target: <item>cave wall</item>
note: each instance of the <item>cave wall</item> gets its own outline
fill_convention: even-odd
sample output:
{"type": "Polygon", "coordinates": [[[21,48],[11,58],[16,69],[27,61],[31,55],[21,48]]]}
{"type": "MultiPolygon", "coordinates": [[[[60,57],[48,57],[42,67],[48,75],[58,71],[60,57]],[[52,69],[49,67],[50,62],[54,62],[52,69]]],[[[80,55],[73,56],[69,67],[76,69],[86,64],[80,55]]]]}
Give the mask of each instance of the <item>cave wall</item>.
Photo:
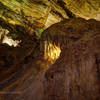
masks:
{"type": "Polygon", "coordinates": [[[89,21],[79,18],[77,19],[69,19],[58,23],[48,28],[43,34],[44,41],[52,41],[52,43],[57,44],[55,45],[60,44],[61,52],[60,56],[56,61],[47,71],[45,75],[44,90],[44,100],[99,100],[100,98],[100,76],[99,78],[100,72],[99,56],[100,54],[100,47],[99,43],[100,39],[100,22],[99,22],[95,20],[87,20],[89,21]]]}
{"type": "MultiPolygon", "coordinates": [[[[70,100],[76,100],[77,98],[80,100],[89,100],[87,99],[96,100],[100,100],[99,93],[99,50],[99,41],[100,25],[98,21],[92,20],[87,21],[81,18],[77,19],[77,17],[81,17],[87,19],[94,18],[92,19],[100,20],[99,14],[100,12],[100,2],[97,0],[90,0],[92,1],[86,0],[30,0],[0,0],[0,30],[6,30],[9,31],[10,35],[13,39],[17,39],[22,41],[20,45],[16,48],[8,46],[7,44],[2,44],[0,40],[0,77],[1,75],[0,82],[0,91],[7,93],[0,94],[0,100],[10,100],[22,99],[23,97],[28,100],[29,98],[33,100],[35,94],[33,85],[34,81],[34,77],[38,75],[43,76],[38,72],[44,71],[44,72],[48,69],[50,64],[43,60],[43,55],[41,53],[40,48],[40,39],[35,35],[38,34],[38,30],[42,28],[46,29],[43,34],[41,40],[42,45],[45,45],[43,41],[49,41],[55,45],[59,46],[61,50],[61,54],[59,59],[55,62],[47,72],[45,76],[44,98],[51,100],[66,100],[67,97],[70,100]],[[19,90],[23,90],[20,94],[6,94],[10,91],[15,92],[19,90]],[[24,92],[24,88],[31,87],[31,85],[33,90],[27,89],[24,92]],[[90,90],[93,93],[89,93],[90,90]],[[53,24],[58,22],[58,24],[53,24]],[[42,56],[42,60],[41,60],[41,55],[42,56]],[[81,58],[81,62],[79,62],[81,58]],[[27,85],[23,83],[27,83],[27,85]],[[49,28],[47,27],[52,26],[49,28]],[[88,64],[87,59],[89,62],[88,64]],[[88,53],[88,58],[87,56],[88,53]]],[[[0,31],[1,35],[4,31],[0,31]]],[[[37,91],[39,91],[38,89],[37,87],[37,91]]]]}

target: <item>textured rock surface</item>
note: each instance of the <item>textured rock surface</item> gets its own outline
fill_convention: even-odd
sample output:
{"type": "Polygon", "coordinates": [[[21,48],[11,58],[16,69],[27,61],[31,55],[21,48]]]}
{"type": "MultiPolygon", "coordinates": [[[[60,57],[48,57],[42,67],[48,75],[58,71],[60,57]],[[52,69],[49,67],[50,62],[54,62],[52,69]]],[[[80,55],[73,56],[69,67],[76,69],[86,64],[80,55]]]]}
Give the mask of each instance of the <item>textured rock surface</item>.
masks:
{"type": "Polygon", "coordinates": [[[0,58],[0,100],[41,100],[43,95],[41,80],[44,80],[44,73],[48,68],[51,63],[47,61],[44,61],[42,53],[39,48],[42,48],[42,52],[45,46],[44,41],[50,42],[60,47],[62,51],[60,58],[56,62],[46,74],[45,89],[45,95],[43,100],[46,98],[52,100],[66,100],[66,98],[70,100],[74,100],[78,99],[85,100],[99,100],[99,60],[99,42],[100,24],[94,20],[86,21],[83,19],[73,19],[65,20],[65,18],[69,18],[82,17],[86,19],[92,18],[95,19],[100,20],[100,4],[99,0],[70,0],[0,0],[0,58]],[[22,40],[18,47],[14,48],[13,46],[11,47],[6,44],[2,44],[2,40],[4,36],[2,36],[9,32],[8,36],[11,36],[15,40],[22,40]],[[43,47],[40,46],[40,41],[36,35],[40,28],[46,28],[53,24],[59,22],[60,23],[54,25],[46,30],[43,35],[41,41],[43,47]],[[61,22],[59,21],[64,20],[61,22]]]}
{"type": "Polygon", "coordinates": [[[40,81],[44,79],[44,72],[47,70],[50,63],[46,61],[44,61],[42,51],[40,51],[40,41],[37,37],[36,35],[29,34],[30,32],[28,29],[23,26],[17,25],[13,25],[8,23],[1,18],[0,20],[0,24],[2,27],[0,30],[1,31],[2,29],[2,33],[5,30],[4,34],[7,30],[8,30],[13,39],[21,40],[21,42],[18,47],[8,46],[10,45],[0,43],[0,100],[41,100],[41,96],[43,91],[42,87],[42,81],[40,81]]]}
{"type": "MultiPolygon", "coordinates": [[[[88,21],[81,19],[70,19],[57,24],[56,24],[49,28],[46,32],[50,38],[48,39],[51,40],[54,44],[55,42],[55,38],[57,38],[58,43],[62,44],[64,45],[61,45],[62,50],[61,54],[59,58],[49,69],[46,73],[45,78],[46,78],[44,86],[44,90],[45,100],[99,100],[100,98],[100,66],[99,62],[100,58],[100,43],[99,45],[100,39],[100,22],[98,22],[94,20],[88,20],[88,21]],[[61,40],[60,42],[61,37],[60,39],[61,36],[66,37],[61,40]],[[58,29],[59,27],[59,31],[58,29]]],[[[44,36],[48,36],[46,35],[44,33],[44,36]]]]}
{"type": "Polygon", "coordinates": [[[75,14],[77,16],[82,17],[86,19],[94,18],[98,20],[100,20],[100,1],[98,0],[52,0],[50,1],[54,1],[60,5],[60,6],[63,5],[62,7],[65,8],[65,11],[69,11],[68,10],[75,14]]]}
{"type": "Polygon", "coordinates": [[[93,18],[94,19],[100,20],[100,1],[98,0],[79,0],[81,1],[73,0],[4,0],[0,0],[0,17],[1,17],[10,23],[14,24],[18,24],[25,25],[31,29],[33,32],[34,30],[34,29],[43,27],[46,28],[53,24],[58,22],[66,18],[71,17],[71,18],[76,16],[77,17],[81,17],[87,19],[93,18]]]}
{"type": "Polygon", "coordinates": [[[30,24],[37,22],[37,23],[45,25],[43,24],[45,23],[48,13],[49,7],[49,3],[44,0],[43,2],[45,2],[45,5],[40,4],[40,6],[38,3],[32,2],[34,3],[29,2],[26,0],[27,1],[27,3],[23,1],[26,1],[24,0],[3,0],[5,1],[0,0],[0,16],[7,20],[8,21],[14,24],[23,24],[27,24],[27,22],[25,23],[25,21],[28,21],[30,22],[30,24]]]}

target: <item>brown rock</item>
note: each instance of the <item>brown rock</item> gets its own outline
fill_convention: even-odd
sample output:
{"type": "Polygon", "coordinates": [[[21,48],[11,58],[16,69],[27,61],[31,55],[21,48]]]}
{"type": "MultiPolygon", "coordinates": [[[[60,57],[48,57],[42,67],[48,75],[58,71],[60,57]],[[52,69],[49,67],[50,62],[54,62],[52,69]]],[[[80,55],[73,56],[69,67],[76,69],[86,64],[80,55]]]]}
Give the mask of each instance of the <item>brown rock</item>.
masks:
{"type": "Polygon", "coordinates": [[[55,42],[53,38],[56,36],[61,37],[61,36],[66,37],[61,40],[63,41],[56,41],[64,45],[61,45],[62,50],[61,54],[59,58],[50,68],[46,73],[45,78],[46,78],[44,88],[45,88],[44,93],[45,91],[45,96],[46,100],[100,100],[100,43],[100,22],[96,22],[95,20],[90,20],[86,21],[82,19],[69,19],[69,20],[56,24],[49,28],[46,32],[46,34],[48,34],[52,37],[51,40],[51,41],[55,42]],[[68,41],[69,42],[64,42],[64,41],[68,41]],[[52,30],[52,34],[51,32],[52,30]]]}

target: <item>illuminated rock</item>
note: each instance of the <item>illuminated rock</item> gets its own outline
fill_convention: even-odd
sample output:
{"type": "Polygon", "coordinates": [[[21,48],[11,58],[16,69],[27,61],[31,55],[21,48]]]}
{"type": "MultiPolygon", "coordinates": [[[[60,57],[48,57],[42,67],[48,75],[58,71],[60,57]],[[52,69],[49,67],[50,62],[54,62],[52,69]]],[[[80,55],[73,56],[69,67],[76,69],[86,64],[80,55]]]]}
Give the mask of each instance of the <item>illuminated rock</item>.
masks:
{"type": "Polygon", "coordinates": [[[60,46],[56,46],[56,45],[49,42],[45,41],[44,46],[45,44],[44,53],[44,59],[51,62],[52,63],[53,63],[59,58],[61,51],[60,46]]]}

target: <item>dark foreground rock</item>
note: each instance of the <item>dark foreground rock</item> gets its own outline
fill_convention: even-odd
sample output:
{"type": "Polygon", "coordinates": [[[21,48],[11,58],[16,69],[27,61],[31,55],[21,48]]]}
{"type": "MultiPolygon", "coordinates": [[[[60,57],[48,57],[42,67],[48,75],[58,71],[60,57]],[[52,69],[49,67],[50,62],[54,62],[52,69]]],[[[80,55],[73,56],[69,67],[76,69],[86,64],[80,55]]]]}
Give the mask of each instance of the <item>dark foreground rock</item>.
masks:
{"type": "Polygon", "coordinates": [[[1,31],[2,33],[2,30],[7,30],[9,31],[9,35],[13,38],[12,39],[18,40],[22,40],[21,41],[17,47],[11,46],[10,46],[7,44],[2,43],[2,40],[0,43],[0,100],[35,100],[39,100],[40,98],[41,87],[41,79],[43,75],[40,75],[40,72],[46,69],[46,62],[45,64],[45,68],[43,68],[44,64],[42,59],[41,61],[40,45],[40,41],[36,35],[34,35],[34,33],[30,35],[30,31],[25,27],[20,25],[13,25],[8,23],[2,19],[0,17],[0,28],[2,28],[1,31]],[[39,77],[41,76],[41,78],[39,77]],[[15,36],[17,37],[14,37],[15,36]]]}
{"type": "Polygon", "coordinates": [[[100,100],[100,22],[98,22],[94,20],[88,20],[88,21],[81,19],[70,19],[54,25],[46,30],[43,35],[43,36],[49,38],[47,39],[51,41],[54,43],[59,43],[62,50],[61,54],[59,58],[49,69],[46,73],[45,75],[44,92],[44,96],[45,100],[100,100]]]}

